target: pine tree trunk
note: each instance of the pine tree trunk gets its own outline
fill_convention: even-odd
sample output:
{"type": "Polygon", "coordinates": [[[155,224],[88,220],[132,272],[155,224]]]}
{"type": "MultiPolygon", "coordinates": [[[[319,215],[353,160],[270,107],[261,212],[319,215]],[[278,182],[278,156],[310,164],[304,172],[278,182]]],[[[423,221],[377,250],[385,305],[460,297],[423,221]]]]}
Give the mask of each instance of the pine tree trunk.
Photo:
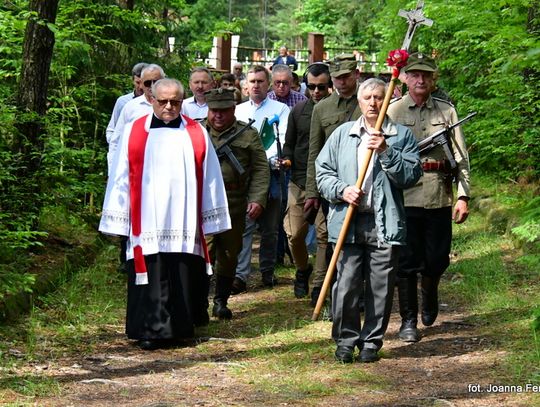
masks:
{"type": "Polygon", "coordinates": [[[18,87],[17,102],[21,113],[18,119],[18,126],[20,133],[16,149],[23,154],[23,159],[28,162],[27,176],[31,176],[38,170],[43,144],[43,121],[46,111],[49,73],[55,39],[54,34],[47,25],[55,23],[59,0],[29,0],[30,11],[36,12],[36,17],[30,18],[26,27],[24,43],[22,68],[18,87]]]}

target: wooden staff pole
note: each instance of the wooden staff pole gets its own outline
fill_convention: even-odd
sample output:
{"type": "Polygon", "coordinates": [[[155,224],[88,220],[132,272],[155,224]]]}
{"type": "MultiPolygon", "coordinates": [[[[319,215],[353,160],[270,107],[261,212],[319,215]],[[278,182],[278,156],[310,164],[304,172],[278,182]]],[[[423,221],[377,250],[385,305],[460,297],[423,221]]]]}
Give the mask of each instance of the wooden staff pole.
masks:
{"type": "MultiPolygon", "coordinates": [[[[319,316],[327,294],[329,286],[332,280],[339,255],[347,234],[351,222],[356,210],[356,205],[349,204],[341,230],[336,243],[330,263],[328,267],[324,281],[312,317],[313,321],[317,320],[319,316]]],[[[388,107],[394,91],[396,81],[400,72],[399,68],[394,67],[392,77],[387,89],[385,97],[379,113],[375,127],[375,131],[379,132],[382,128],[388,107]]],[[[363,160],[359,169],[359,173],[355,186],[360,189],[363,183],[373,152],[371,149],[367,149],[364,155],[363,160]]]]}

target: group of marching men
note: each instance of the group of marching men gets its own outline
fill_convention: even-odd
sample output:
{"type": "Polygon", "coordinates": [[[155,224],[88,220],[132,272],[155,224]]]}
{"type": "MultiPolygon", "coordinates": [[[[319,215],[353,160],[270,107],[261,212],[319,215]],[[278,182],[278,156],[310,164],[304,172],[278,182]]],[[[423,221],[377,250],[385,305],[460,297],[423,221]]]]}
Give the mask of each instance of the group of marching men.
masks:
{"type": "Polygon", "coordinates": [[[400,78],[408,91],[391,102],[381,127],[377,125],[388,84],[377,78],[361,79],[354,55],[343,54],[326,63],[311,63],[304,73],[300,91],[293,90],[293,71],[278,61],[269,69],[255,64],[244,74],[240,65],[220,87],[207,68],[194,68],[188,85],[193,96],[185,99],[186,91],[178,80],[167,78],[162,68],[154,64],[137,64],[132,71],[135,91],[118,99],[107,130],[109,175],[99,231],[121,237],[128,282],[126,333],[145,351],[173,345],[183,338],[193,338],[196,328],[209,324],[208,301],[210,275],[214,274],[215,289],[211,315],[219,319],[232,319],[228,297],[248,290],[254,231],[260,231],[259,269],[264,287],[276,285],[275,262],[284,246],[279,237],[283,228],[296,270],[293,291],[296,298],[310,296],[312,307],[317,303],[330,258],[351,204],[356,209],[340,251],[328,304],[338,362],[377,362],[391,313],[394,287],[398,287],[399,308],[402,321],[398,337],[405,342],[419,342],[418,274],[421,288],[421,319],[424,326],[432,326],[438,315],[438,284],[449,262],[453,222],[462,223],[467,219],[470,190],[468,153],[460,126],[447,133],[451,158],[441,145],[419,153],[418,142],[458,121],[453,104],[435,96],[436,63],[428,54],[412,53],[400,78]],[[310,227],[316,231],[317,248],[314,265],[310,263],[306,239],[310,227]],[[360,189],[356,186],[359,169],[366,159],[367,169],[360,189]],[[240,80],[247,85],[247,100],[240,102],[240,80]]]}

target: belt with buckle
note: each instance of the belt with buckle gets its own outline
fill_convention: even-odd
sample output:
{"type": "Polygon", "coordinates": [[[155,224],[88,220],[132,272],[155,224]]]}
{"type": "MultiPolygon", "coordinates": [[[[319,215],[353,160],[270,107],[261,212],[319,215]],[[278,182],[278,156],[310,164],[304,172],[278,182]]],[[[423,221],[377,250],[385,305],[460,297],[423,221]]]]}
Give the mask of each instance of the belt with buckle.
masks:
{"type": "Polygon", "coordinates": [[[443,172],[447,170],[447,165],[446,161],[427,161],[422,163],[422,166],[423,170],[428,172],[431,171],[439,171],[443,172]]]}

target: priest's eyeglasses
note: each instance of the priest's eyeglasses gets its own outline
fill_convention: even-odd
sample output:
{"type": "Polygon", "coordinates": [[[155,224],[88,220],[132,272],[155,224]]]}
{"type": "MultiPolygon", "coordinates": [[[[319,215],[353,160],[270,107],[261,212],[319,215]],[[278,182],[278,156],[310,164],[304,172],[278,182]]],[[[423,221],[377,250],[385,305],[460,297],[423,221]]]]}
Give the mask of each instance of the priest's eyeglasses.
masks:
{"type": "Polygon", "coordinates": [[[179,100],[161,99],[156,99],[156,100],[160,107],[161,106],[165,106],[168,104],[169,104],[173,107],[178,107],[182,101],[183,100],[179,100]]]}
{"type": "Polygon", "coordinates": [[[316,89],[316,88],[320,91],[325,91],[328,87],[328,85],[326,84],[309,84],[308,83],[307,88],[312,91],[316,89]]]}

